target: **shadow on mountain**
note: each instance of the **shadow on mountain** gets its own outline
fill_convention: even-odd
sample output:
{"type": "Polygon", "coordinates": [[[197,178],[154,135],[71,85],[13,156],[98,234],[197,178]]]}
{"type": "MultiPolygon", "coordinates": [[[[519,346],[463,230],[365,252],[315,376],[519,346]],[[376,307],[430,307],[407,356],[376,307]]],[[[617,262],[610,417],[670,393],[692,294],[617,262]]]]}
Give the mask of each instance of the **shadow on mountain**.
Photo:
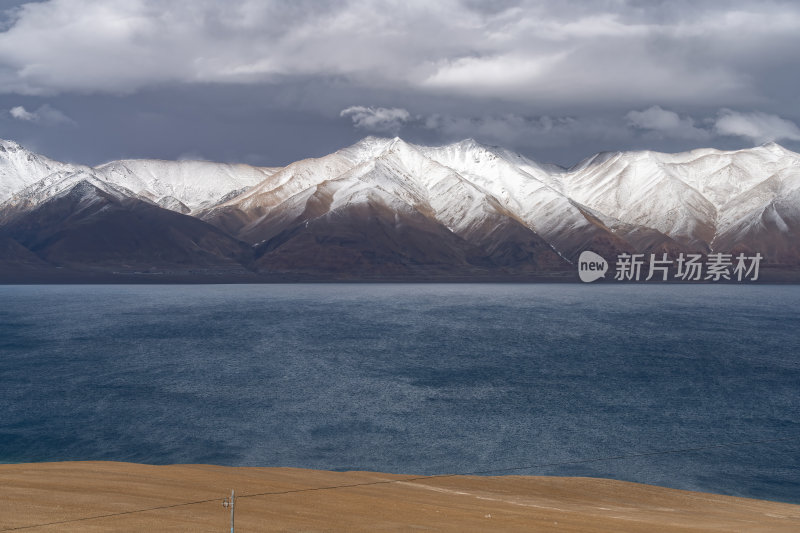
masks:
{"type": "Polygon", "coordinates": [[[5,255],[16,262],[37,260],[51,265],[76,269],[111,268],[122,271],[145,270],[182,270],[223,268],[229,270],[242,270],[252,264],[252,252],[249,246],[229,236],[220,230],[200,220],[133,198],[119,197],[102,190],[86,181],[81,181],[66,192],[49,199],[30,210],[10,210],[3,213],[3,226],[0,231],[5,255]]]}
{"type": "Polygon", "coordinates": [[[518,224],[506,221],[498,225],[495,231],[485,236],[486,243],[471,243],[413,209],[407,208],[399,211],[377,203],[360,203],[332,211],[311,220],[298,219],[275,236],[255,246],[256,264],[261,272],[327,273],[339,278],[367,276],[398,276],[419,274],[425,276],[487,276],[503,274],[539,272],[543,270],[563,268],[568,264],[534,233],[518,224]]]}

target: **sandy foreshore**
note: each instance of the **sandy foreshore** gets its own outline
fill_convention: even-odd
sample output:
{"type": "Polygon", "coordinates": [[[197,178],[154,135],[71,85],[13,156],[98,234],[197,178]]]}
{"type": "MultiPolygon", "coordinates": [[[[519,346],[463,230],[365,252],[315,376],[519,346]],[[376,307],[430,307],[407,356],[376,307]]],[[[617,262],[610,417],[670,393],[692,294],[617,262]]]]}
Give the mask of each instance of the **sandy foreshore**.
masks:
{"type": "Polygon", "coordinates": [[[0,531],[86,532],[103,531],[160,531],[213,532],[228,531],[230,514],[222,505],[223,498],[236,489],[236,530],[280,532],[385,531],[441,531],[464,532],[503,531],[641,532],[800,532],[800,506],[795,505],[690,492],[602,479],[510,476],[498,477],[419,477],[363,472],[334,472],[281,468],[253,468],[198,465],[157,466],[109,462],[66,462],[0,465],[0,531]]]}

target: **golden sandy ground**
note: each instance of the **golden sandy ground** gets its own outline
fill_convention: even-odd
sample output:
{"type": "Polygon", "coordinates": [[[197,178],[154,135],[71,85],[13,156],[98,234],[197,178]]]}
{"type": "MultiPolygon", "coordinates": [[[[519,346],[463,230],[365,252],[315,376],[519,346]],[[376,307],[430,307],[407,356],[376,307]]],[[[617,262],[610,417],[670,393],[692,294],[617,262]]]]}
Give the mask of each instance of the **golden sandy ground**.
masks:
{"type": "Polygon", "coordinates": [[[242,468],[195,465],[156,466],[107,462],[51,463],[0,465],[0,531],[83,532],[112,531],[145,531],[228,532],[230,514],[221,504],[232,488],[236,490],[236,532],[421,531],[472,532],[511,531],[620,532],[800,532],[800,506],[682,491],[601,479],[509,476],[499,477],[417,477],[364,472],[333,472],[280,468],[242,468]],[[367,485],[318,490],[306,489],[361,484],[367,485]]]}

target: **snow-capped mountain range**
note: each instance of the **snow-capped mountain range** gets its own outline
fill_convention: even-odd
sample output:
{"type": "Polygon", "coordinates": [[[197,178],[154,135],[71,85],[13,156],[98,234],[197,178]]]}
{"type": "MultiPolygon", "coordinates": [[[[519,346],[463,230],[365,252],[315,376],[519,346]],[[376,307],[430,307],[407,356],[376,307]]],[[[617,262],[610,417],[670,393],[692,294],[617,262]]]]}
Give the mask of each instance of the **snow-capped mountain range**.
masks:
{"type": "Polygon", "coordinates": [[[169,266],[242,269],[254,273],[334,273],[345,277],[366,274],[401,276],[410,272],[495,276],[566,271],[584,249],[611,256],[621,252],[760,252],[770,264],[800,265],[800,156],[774,143],[738,151],[699,149],[674,155],[648,151],[599,153],[568,169],[539,163],[510,151],[467,140],[440,147],[419,146],[395,139],[368,137],[356,144],[320,158],[301,160],[281,168],[188,161],[124,160],[93,167],[62,163],[31,152],[11,141],[0,141],[0,265],[49,265],[75,269],[85,265],[157,271],[169,266]]]}

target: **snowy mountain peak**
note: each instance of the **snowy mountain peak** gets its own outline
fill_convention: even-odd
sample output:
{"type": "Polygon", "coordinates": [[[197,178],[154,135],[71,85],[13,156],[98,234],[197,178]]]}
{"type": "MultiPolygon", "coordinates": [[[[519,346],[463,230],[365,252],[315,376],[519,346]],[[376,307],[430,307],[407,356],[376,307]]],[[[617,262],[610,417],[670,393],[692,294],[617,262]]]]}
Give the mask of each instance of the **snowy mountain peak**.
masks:
{"type": "Polygon", "coordinates": [[[247,189],[256,185],[275,173],[277,169],[237,164],[228,164],[189,160],[177,161],[151,160],[120,160],[101,165],[94,169],[97,175],[108,181],[124,187],[145,198],[168,205],[173,205],[180,211],[187,207],[193,210],[210,206],[218,202],[232,191],[247,189]]]}
{"type": "Polygon", "coordinates": [[[399,138],[368,137],[324,157],[301,160],[279,169],[197,161],[119,160],[92,168],[60,163],[32,153],[11,141],[0,141],[0,202],[3,209],[37,205],[80,184],[89,197],[92,190],[101,191],[105,198],[139,198],[172,211],[209,221],[236,238],[256,244],[294,226],[299,221],[307,222],[355,209],[412,214],[420,224],[435,224],[460,238],[488,242],[485,232],[514,230],[520,236],[538,235],[563,257],[572,259],[594,241],[616,249],[666,246],[706,252],[722,245],[730,249],[746,237],[753,241],[774,226],[789,236],[800,217],[800,156],[775,143],[733,152],[707,148],[672,154],[646,150],[601,152],[568,169],[538,163],[503,147],[488,146],[471,139],[434,147],[411,144],[399,138]]]}
{"type": "Polygon", "coordinates": [[[11,151],[18,151],[24,149],[19,143],[10,140],[0,139],[0,152],[11,151]]]}
{"type": "Polygon", "coordinates": [[[19,191],[56,172],[68,172],[78,170],[80,166],[62,163],[34,153],[26,149],[14,141],[1,140],[0,145],[0,204],[19,191]]]}
{"type": "Polygon", "coordinates": [[[375,158],[388,149],[395,143],[401,140],[397,137],[391,138],[368,136],[348,147],[339,150],[335,153],[344,157],[356,164],[375,158]]]}
{"type": "Polygon", "coordinates": [[[793,157],[798,158],[798,154],[795,153],[787,149],[781,145],[775,142],[767,142],[751,150],[770,154],[779,157],[793,157]]]}
{"type": "Polygon", "coordinates": [[[781,145],[774,141],[770,141],[762,144],[760,147],[771,151],[777,151],[782,152],[787,150],[781,145]]]}

